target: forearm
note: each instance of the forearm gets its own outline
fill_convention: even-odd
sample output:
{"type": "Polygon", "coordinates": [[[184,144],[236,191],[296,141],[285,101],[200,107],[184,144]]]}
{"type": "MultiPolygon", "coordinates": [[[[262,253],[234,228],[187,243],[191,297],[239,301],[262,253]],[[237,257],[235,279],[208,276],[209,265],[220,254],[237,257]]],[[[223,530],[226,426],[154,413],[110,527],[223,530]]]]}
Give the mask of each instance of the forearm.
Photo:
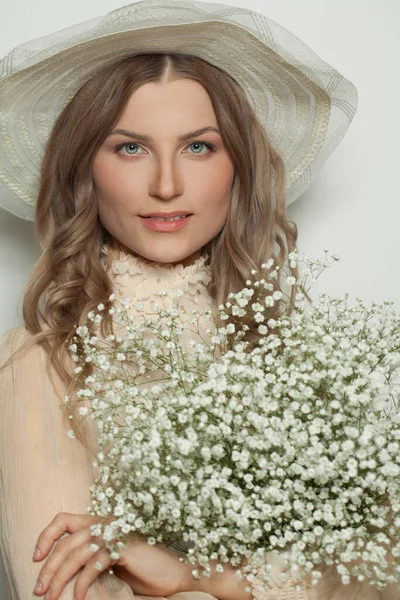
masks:
{"type": "Polygon", "coordinates": [[[215,573],[214,568],[218,561],[209,561],[213,571],[210,577],[201,577],[201,579],[195,579],[191,572],[194,567],[191,565],[187,565],[187,577],[183,584],[182,591],[200,591],[208,593],[214,596],[220,600],[253,600],[253,593],[244,591],[246,587],[251,587],[251,585],[245,577],[240,581],[235,573],[238,568],[225,563],[223,573],[215,573]]]}

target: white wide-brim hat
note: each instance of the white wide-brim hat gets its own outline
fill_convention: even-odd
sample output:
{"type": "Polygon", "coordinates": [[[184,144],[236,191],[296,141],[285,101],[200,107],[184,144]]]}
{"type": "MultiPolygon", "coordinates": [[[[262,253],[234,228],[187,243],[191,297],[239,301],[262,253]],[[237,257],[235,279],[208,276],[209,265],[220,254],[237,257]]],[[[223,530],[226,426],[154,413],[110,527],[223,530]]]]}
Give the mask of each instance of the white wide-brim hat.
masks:
{"type": "Polygon", "coordinates": [[[45,146],[55,121],[62,109],[84,83],[104,65],[133,54],[158,52],[194,55],[226,72],[241,86],[273,145],[283,158],[287,174],[287,204],[292,203],[306,190],[317,172],[343,138],[356,112],[358,96],[355,86],[293,34],[266,16],[245,8],[191,0],[143,0],[118,9],[110,13],[20,45],[10,52],[0,63],[0,206],[24,219],[33,220],[39,185],[40,169],[45,146]]]}

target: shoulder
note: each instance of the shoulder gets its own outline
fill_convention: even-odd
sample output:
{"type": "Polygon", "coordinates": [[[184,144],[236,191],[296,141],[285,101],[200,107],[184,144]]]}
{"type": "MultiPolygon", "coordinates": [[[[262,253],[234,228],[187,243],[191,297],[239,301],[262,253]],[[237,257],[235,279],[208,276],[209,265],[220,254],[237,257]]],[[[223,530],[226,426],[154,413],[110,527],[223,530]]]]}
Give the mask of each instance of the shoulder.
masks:
{"type": "Polygon", "coordinates": [[[0,339],[0,407],[4,408],[5,404],[18,400],[18,406],[28,407],[33,399],[44,398],[53,397],[54,393],[58,394],[58,379],[51,368],[44,348],[35,341],[34,337],[25,327],[21,326],[5,332],[0,339]]]}
{"type": "MultiPolygon", "coordinates": [[[[20,348],[25,344],[32,341],[32,334],[28,332],[24,325],[22,325],[9,330],[2,334],[0,338],[0,367],[7,360],[20,348]]],[[[37,347],[37,344],[32,345],[37,347]]]]}
{"type": "Polygon", "coordinates": [[[25,325],[20,325],[20,326],[10,329],[3,333],[0,337],[0,347],[3,347],[3,344],[11,341],[14,339],[20,339],[25,337],[27,339],[33,336],[26,329],[25,325]]]}
{"type": "Polygon", "coordinates": [[[36,342],[33,335],[23,325],[6,331],[0,338],[0,382],[11,378],[14,384],[18,383],[21,384],[27,382],[28,376],[32,379],[38,373],[43,371],[46,365],[46,354],[44,348],[36,342]]]}
{"type": "Polygon", "coordinates": [[[37,342],[35,336],[26,329],[25,324],[7,331],[0,338],[0,397],[10,390],[14,393],[30,391],[32,393],[54,394],[58,397],[65,397],[65,383],[56,365],[52,362],[49,351],[39,342],[37,342]]]}

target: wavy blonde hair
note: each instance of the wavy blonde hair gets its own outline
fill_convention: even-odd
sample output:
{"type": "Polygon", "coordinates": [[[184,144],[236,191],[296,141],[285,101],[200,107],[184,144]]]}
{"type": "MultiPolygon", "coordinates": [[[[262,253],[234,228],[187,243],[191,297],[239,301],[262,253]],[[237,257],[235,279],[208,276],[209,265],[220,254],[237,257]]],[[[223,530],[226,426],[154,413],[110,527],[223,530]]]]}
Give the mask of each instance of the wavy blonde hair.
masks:
{"type": "MultiPolygon", "coordinates": [[[[287,218],[285,169],[281,156],[273,147],[240,86],[223,71],[196,57],[180,54],[157,53],[130,56],[103,67],[82,86],[58,116],[48,141],[42,163],[40,185],[35,217],[37,235],[43,251],[30,275],[23,298],[23,317],[26,329],[32,336],[17,352],[37,342],[44,348],[52,365],[66,387],[66,394],[71,396],[78,385],[72,378],[73,363],[67,352],[77,325],[82,325],[89,311],[94,310],[100,302],[108,306],[113,287],[108,274],[114,253],[120,245],[104,228],[99,218],[92,173],[92,165],[95,154],[119,119],[132,93],[147,82],[166,82],[176,79],[189,78],[201,83],[210,95],[224,143],[234,163],[235,175],[227,220],[221,232],[202,249],[208,253],[211,278],[208,290],[216,306],[227,301],[228,294],[243,288],[253,268],[259,270],[267,258],[273,258],[276,265],[283,266],[290,252],[296,249],[297,226],[287,218]],[[101,248],[105,243],[110,247],[105,269],[101,262],[101,248]]],[[[113,332],[112,317],[107,314],[101,326],[103,334],[113,332]]],[[[268,310],[270,318],[278,318],[281,309],[279,301],[268,310]]],[[[248,339],[257,336],[256,323],[249,323],[248,339]]],[[[290,268],[291,274],[298,278],[297,268],[290,268]]],[[[292,310],[295,290],[293,286],[290,305],[292,310]]],[[[78,434],[79,438],[86,447],[84,433],[78,434]]],[[[273,291],[281,287],[277,280],[273,291]]],[[[87,375],[92,368],[87,364],[87,375]]]]}

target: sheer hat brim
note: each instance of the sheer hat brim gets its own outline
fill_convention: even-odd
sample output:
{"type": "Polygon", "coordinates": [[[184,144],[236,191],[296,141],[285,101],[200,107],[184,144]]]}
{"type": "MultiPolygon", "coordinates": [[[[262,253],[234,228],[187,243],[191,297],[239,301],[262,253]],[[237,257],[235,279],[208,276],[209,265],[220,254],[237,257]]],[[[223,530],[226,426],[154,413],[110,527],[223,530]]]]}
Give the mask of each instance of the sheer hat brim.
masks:
{"type": "Polygon", "coordinates": [[[226,72],[241,86],[273,144],[284,160],[287,176],[287,204],[291,203],[304,193],[318,171],[342,139],[351,123],[357,109],[358,95],[354,84],[325,62],[295,35],[264,15],[244,8],[198,1],[162,0],[143,0],[47,36],[26,43],[12,50],[0,63],[0,206],[22,218],[32,220],[39,188],[40,169],[45,146],[57,116],[82,85],[102,66],[124,56],[149,52],[182,53],[197,56],[226,72]]]}

